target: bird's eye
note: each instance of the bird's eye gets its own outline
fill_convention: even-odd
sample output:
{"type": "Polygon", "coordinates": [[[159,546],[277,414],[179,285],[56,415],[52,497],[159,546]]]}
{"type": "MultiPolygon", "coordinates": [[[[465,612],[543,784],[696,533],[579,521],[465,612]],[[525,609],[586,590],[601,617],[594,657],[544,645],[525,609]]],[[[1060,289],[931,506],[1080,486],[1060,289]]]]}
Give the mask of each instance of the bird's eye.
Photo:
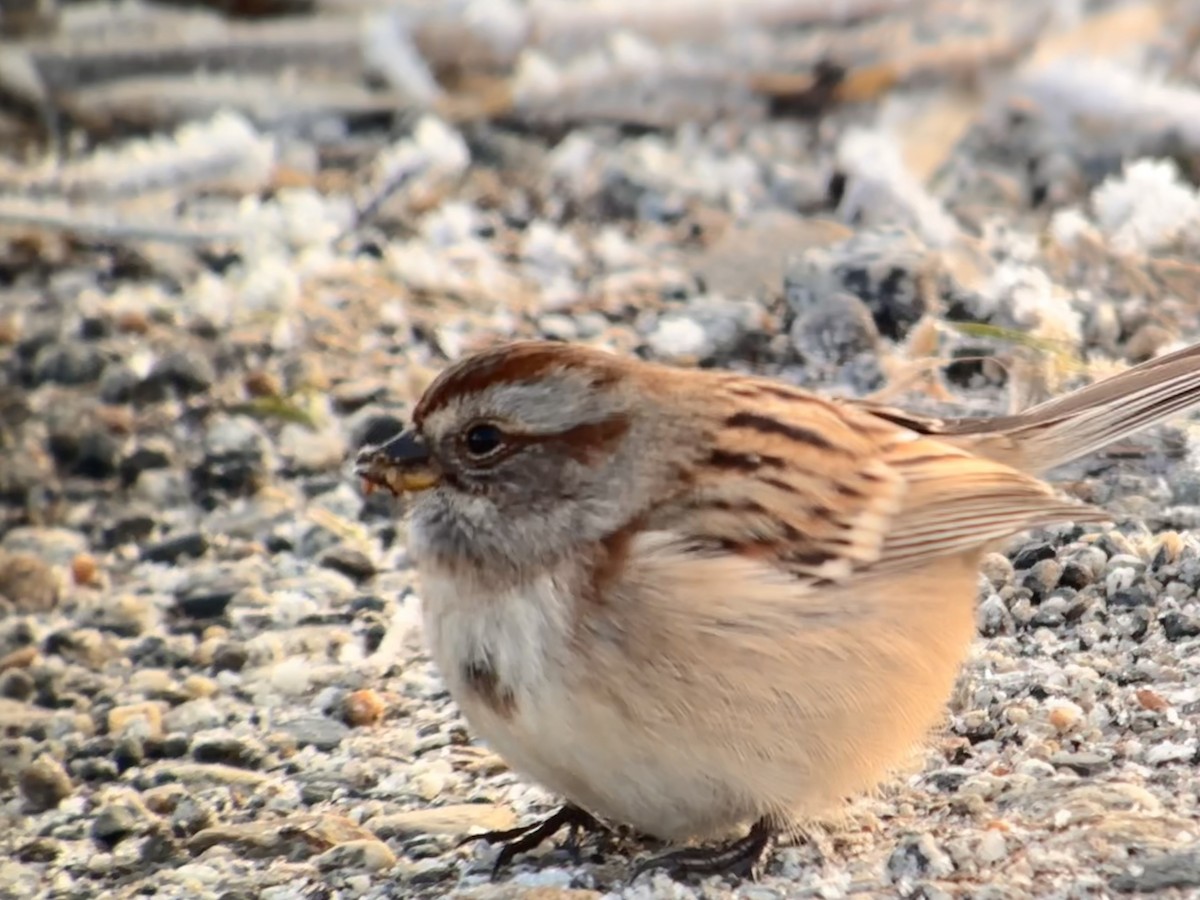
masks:
{"type": "Polygon", "coordinates": [[[497,426],[485,423],[476,425],[467,430],[464,441],[467,452],[474,458],[484,458],[498,451],[503,443],[504,435],[497,426]]]}

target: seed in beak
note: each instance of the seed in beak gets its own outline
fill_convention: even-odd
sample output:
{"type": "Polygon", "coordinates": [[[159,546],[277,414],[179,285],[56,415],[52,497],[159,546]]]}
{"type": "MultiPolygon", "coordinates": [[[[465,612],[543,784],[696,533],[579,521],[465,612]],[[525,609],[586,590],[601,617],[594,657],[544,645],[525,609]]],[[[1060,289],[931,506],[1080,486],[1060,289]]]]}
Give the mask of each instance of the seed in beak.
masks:
{"type": "Polygon", "coordinates": [[[423,439],[416,433],[409,431],[395,437],[382,445],[366,448],[359,453],[355,470],[364,482],[364,489],[368,492],[380,487],[388,489],[394,495],[417,492],[433,488],[440,480],[440,472],[423,439]]]}

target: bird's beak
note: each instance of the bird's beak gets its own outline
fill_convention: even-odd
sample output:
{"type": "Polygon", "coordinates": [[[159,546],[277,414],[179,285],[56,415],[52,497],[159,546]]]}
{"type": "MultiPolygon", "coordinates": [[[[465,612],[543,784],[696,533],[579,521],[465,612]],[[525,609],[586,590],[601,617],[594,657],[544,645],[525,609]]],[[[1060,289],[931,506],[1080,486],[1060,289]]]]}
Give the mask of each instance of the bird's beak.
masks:
{"type": "Polygon", "coordinates": [[[403,493],[419,492],[433,487],[440,481],[441,473],[423,438],[414,431],[409,429],[383,444],[362,449],[357,456],[355,471],[363,479],[365,488],[369,492],[378,487],[386,488],[397,496],[403,493]]]}

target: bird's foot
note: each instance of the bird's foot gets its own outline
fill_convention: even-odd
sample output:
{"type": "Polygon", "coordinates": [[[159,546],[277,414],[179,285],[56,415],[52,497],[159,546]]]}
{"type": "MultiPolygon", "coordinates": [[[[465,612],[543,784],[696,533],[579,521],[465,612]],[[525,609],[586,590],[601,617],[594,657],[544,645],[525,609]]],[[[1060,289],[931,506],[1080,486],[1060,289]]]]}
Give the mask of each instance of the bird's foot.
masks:
{"type": "Polygon", "coordinates": [[[527,825],[505,830],[492,831],[468,836],[458,843],[458,847],[477,841],[484,841],[490,844],[503,844],[493,865],[492,874],[493,879],[517,855],[532,850],[566,827],[570,829],[563,846],[578,862],[581,837],[585,834],[610,832],[607,826],[579,807],[567,804],[547,818],[527,825]]]}
{"type": "Polygon", "coordinates": [[[777,843],[777,828],[765,817],[754,824],[746,836],[724,845],[686,848],[668,852],[643,861],[634,869],[633,880],[648,871],[665,870],[674,876],[726,874],[735,875],[752,880],[759,880],[777,843]]]}

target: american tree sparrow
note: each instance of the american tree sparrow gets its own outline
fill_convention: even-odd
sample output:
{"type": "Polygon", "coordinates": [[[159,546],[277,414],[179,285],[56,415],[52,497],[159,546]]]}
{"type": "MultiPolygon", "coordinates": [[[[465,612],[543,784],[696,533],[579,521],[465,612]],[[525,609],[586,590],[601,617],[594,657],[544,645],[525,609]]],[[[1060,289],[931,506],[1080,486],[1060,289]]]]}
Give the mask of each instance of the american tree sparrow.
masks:
{"type": "Polygon", "coordinates": [[[650,861],[673,870],[758,872],[780,831],[882,781],[937,723],[975,632],[974,604],[980,558],[1016,532],[1053,523],[1104,521],[1104,512],[1058,495],[1036,475],[1200,403],[1200,344],[1157,359],[1014,416],[939,421],[863,402],[829,400],[776,381],[726,372],[676,369],[564,344],[529,341],[489,350],[453,365],[432,384],[414,410],[412,430],[359,455],[358,471],[368,483],[412,496],[409,548],[419,570],[427,641],[449,689],[474,730],[516,770],[566,798],[569,805],[543,823],[483,837],[507,841],[497,867],[563,827],[613,821],[667,841],[733,839],[715,847],[684,847],[650,861]]]}

